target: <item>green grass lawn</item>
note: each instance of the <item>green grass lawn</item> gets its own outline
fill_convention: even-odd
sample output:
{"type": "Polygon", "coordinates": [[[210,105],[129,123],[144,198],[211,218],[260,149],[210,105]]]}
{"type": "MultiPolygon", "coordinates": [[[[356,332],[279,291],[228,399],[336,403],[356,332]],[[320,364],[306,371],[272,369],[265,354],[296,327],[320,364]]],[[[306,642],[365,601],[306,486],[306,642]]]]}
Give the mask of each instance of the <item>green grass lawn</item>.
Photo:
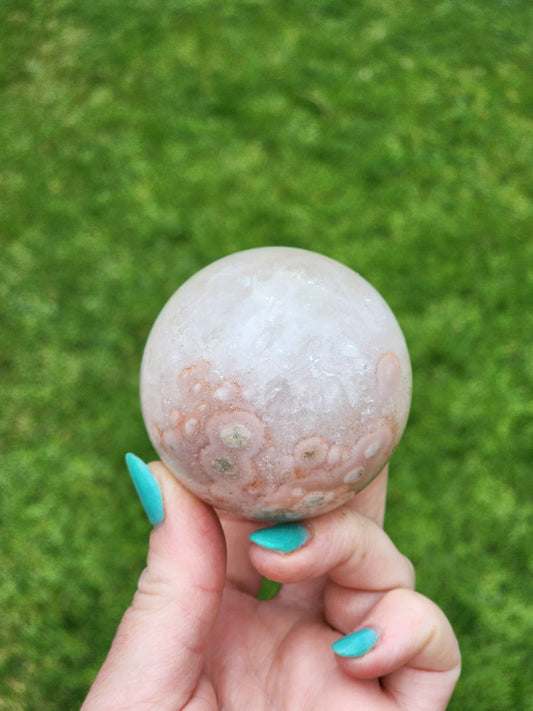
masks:
{"type": "Polygon", "coordinates": [[[378,288],[397,315],[410,347],[414,377],[413,407],[406,433],[393,459],[387,525],[392,538],[417,566],[419,589],[441,604],[458,632],[465,669],[450,708],[456,711],[521,711],[533,709],[532,450],[533,6],[529,0],[363,0],[353,3],[330,0],[158,0],[3,0],[0,4],[0,300],[2,413],[0,419],[2,457],[0,509],[0,707],[2,711],[78,709],[107,649],[143,566],[149,529],[122,464],[125,451],[152,458],[138,403],[138,371],[145,339],[162,304],[187,277],[216,258],[248,247],[283,244],[316,250],[348,264],[378,288]]]}

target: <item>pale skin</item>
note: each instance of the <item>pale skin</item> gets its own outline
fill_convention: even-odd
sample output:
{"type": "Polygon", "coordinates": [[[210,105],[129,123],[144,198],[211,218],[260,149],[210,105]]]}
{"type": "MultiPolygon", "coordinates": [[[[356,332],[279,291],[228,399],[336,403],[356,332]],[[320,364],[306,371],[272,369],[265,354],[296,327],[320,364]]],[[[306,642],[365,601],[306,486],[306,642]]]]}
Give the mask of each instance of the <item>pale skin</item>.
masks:
{"type": "Polygon", "coordinates": [[[161,488],[166,518],[151,531],[147,564],[130,607],[125,613],[107,657],[82,707],[82,711],[120,710],[139,711],[311,711],[363,709],[367,711],[439,711],[445,709],[460,673],[460,654],[455,635],[444,613],[430,600],[414,591],[414,567],[396,548],[382,528],[387,484],[387,470],[346,506],[304,523],[308,533],[305,543],[291,554],[270,551],[250,542],[247,535],[262,525],[224,517],[186,491],[159,461],[149,465],[161,488]],[[340,657],[331,650],[333,641],[362,628],[373,628],[379,637],[371,651],[357,658],[340,657]],[[284,584],[273,600],[256,600],[263,575],[284,584]]]}

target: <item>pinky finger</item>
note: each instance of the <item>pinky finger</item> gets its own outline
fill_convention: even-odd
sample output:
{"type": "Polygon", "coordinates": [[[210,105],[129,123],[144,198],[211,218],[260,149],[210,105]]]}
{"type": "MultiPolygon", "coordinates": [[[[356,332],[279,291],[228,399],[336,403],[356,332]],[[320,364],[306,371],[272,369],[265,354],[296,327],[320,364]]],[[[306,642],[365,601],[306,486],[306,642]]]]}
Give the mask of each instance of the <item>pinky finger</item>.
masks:
{"type": "Polygon", "coordinates": [[[457,641],[449,622],[442,611],[427,598],[411,590],[396,589],[383,596],[354,633],[349,634],[334,643],[333,648],[340,666],[346,674],[359,679],[379,679],[385,694],[403,711],[442,711],[446,708],[460,673],[461,658],[457,641]]]}

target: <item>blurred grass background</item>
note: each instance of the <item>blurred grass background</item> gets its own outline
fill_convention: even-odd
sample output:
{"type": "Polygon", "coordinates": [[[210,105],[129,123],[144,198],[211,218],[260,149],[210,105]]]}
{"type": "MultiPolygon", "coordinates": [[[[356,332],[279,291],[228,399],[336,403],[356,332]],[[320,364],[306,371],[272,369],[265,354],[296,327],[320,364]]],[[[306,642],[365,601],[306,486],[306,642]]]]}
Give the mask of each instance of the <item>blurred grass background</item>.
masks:
{"type": "Polygon", "coordinates": [[[331,0],[128,0],[3,0],[0,6],[0,173],[2,457],[0,512],[0,710],[78,709],[109,645],[143,565],[149,528],[123,466],[125,450],[152,458],[138,403],[138,367],[149,328],[165,301],[188,276],[215,259],[243,248],[279,244],[314,249],[348,264],[378,288],[397,315],[409,343],[414,374],[413,413],[392,465],[387,527],[395,542],[416,563],[420,590],[441,604],[459,634],[465,669],[450,709],[484,711],[533,709],[532,512],[532,324],[533,7],[530,0],[362,0],[356,4],[331,0]]]}

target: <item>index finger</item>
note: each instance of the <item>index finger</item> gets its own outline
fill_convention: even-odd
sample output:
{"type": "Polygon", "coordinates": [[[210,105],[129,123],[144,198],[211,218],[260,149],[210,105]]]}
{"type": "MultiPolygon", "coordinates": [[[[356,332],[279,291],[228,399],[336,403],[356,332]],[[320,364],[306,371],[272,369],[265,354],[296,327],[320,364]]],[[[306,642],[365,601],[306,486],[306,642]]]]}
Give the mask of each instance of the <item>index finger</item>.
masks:
{"type": "Polygon", "coordinates": [[[380,592],[396,588],[414,588],[414,569],[410,561],[400,553],[389,537],[376,522],[350,507],[345,506],[322,516],[300,523],[280,524],[254,532],[250,537],[254,544],[250,551],[250,557],[257,570],[268,578],[284,583],[302,582],[326,575],[337,585],[350,589],[380,592]],[[293,541],[300,544],[291,549],[286,541],[293,541]]]}

